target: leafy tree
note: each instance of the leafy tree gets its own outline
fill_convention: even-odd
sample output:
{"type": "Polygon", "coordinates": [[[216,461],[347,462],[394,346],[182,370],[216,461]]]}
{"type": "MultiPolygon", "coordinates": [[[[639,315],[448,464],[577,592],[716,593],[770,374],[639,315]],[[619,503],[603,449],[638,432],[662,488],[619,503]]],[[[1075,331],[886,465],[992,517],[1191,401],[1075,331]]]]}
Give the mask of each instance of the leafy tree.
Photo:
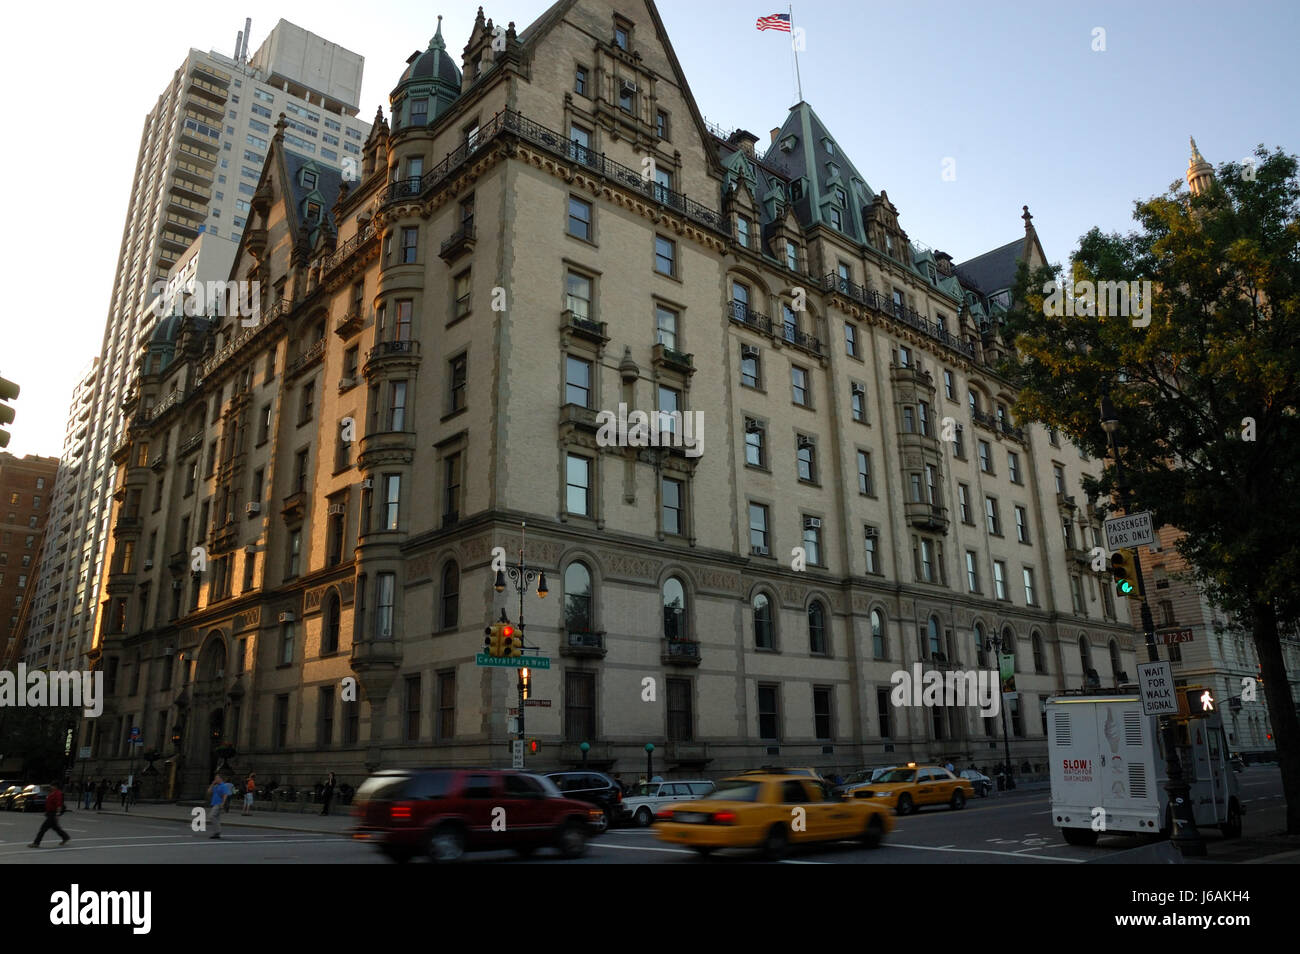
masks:
{"type": "Polygon", "coordinates": [[[65,751],[68,728],[75,729],[82,719],[82,710],[73,708],[43,707],[7,707],[0,711],[0,749],[6,757],[19,757],[22,761],[22,776],[30,782],[44,783],[56,780],[62,785],[69,761],[65,751]]]}
{"type": "MultiPolygon", "coordinates": [[[[1107,438],[1099,423],[1099,399],[1108,391],[1120,422],[1117,438],[1133,510],[1153,510],[1156,526],[1173,525],[1186,534],[1177,545],[1206,594],[1253,634],[1282,771],[1289,834],[1300,834],[1300,723],[1290,694],[1281,639],[1300,619],[1300,344],[1300,191],[1296,157],[1258,147],[1256,165],[1224,163],[1210,188],[1195,196],[1175,182],[1166,194],[1134,203],[1138,230],[1122,236],[1093,229],[1081,238],[1069,278],[1075,281],[1150,281],[1149,323],[1114,312],[1122,299],[1102,295],[1065,316],[1049,283],[1063,274],[1059,266],[1031,271],[1022,264],[1006,331],[1016,350],[1002,371],[1019,386],[1018,416],[1056,427],[1096,459],[1108,455],[1107,438]]],[[[1099,481],[1084,490],[1110,497],[1118,487],[1112,461],[1099,481]]]]}

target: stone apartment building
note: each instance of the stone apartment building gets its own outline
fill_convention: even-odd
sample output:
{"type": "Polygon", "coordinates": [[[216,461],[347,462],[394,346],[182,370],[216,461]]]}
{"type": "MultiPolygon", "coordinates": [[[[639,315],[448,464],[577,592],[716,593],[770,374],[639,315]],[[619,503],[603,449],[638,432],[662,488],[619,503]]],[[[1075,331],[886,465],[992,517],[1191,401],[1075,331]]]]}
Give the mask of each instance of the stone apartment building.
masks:
{"type": "Polygon", "coordinates": [[[216,743],[234,743],[237,768],[300,781],[410,764],[509,764],[507,709],[516,704],[516,676],[474,664],[490,619],[520,620],[517,590],[494,591],[493,548],[546,573],[550,596],[522,595],[527,642],[553,664],[532,674],[526,734],[542,742],[528,767],[547,771],[579,762],[629,774],[642,771],[650,743],[656,769],[712,775],[765,763],[845,768],[917,757],[991,763],[1002,756],[1001,726],[970,708],[895,708],[888,696],[894,671],[995,666],[985,647],[996,634],[1014,655],[1019,699],[1006,720],[1014,762],[1042,763],[1047,748],[1039,700],[1096,674],[1106,685],[1135,673],[1135,633],[1088,565],[1099,525],[1079,482],[1100,467],[1041,428],[1018,428],[1009,415],[1015,396],[993,370],[1016,260],[1044,258],[1026,208],[1022,236],[962,265],[909,240],[886,193],[873,191],[806,102],[792,108],[764,154],[743,130],[722,138],[707,130],[652,2],[563,0],[521,33],[479,17],[459,59],[438,33],[407,64],[363,148],[362,177],[356,184],[287,146],[278,127],[230,278],[261,283],[261,318],[172,318],[161,322],[140,359],[139,390],[128,397],[129,438],[118,446],[112,538],[93,658],[112,687],[109,705],[91,729],[96,765],[122,765],[131,726],[165,758],[178,753],[177,790],[194,791],[217,763],[216,743]],[[701,422],[690,446],[605,446],[597,416],[620,406],[701,422]]]}
{"type": "Polygon", "coordinates": [[[19,651],[20,623],[24,607],[36,585],[41,541],[52,511],[51,503],[60,462],[58,458],[34,455],[17,456],[3,451],[0,455],[0,665],[7,665],[16,659],[19,651]]]}

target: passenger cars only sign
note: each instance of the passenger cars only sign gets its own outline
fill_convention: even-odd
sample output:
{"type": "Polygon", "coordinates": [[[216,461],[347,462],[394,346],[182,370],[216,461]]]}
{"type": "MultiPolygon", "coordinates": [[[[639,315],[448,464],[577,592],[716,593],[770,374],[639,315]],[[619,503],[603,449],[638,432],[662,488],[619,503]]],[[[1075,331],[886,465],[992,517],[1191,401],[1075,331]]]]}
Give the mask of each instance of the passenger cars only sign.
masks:
{"type": "Polygon", "coordinates": [[[1137,664],[1143,715],[1175,715],[1179,713],[1178,701],[1170,664],[1167,660],[1137,664]]]}

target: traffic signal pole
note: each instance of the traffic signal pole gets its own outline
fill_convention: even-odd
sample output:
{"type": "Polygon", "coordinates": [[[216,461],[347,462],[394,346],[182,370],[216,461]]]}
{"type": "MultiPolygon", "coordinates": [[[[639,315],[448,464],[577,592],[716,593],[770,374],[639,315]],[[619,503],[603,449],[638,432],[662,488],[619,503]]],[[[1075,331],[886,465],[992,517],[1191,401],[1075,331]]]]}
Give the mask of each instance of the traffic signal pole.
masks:
{"type": "MultiPolygon", "coordinates": [[[[1165,790],[1172,819],[1172,843],[1184,857],[1206,857],[1207,851],[1203,837],[1196,826],[1189,785],[1184,776],[1177,748],[1177,732],[1172,719],[1161,717],[1162,737],[1166,763],[1166,777],[1165,790]]],[[[1141,622],[1147,646],[1149,662],[1159,662],[1159,656],[1154,623],[1147,599],[1139,550],[1136,546],[1132,550],[1136,576],[1136,583],[1141,604],[1141,622]]],[[[1125,517],[1130,513],[1130,490],[1125,480],[1114,428],[1106,427],[1115,464],[1117,490],[1125,517]]],[[[1108,398],[1103,398],[1103,426],[1107,422],[1108,398]]]]}

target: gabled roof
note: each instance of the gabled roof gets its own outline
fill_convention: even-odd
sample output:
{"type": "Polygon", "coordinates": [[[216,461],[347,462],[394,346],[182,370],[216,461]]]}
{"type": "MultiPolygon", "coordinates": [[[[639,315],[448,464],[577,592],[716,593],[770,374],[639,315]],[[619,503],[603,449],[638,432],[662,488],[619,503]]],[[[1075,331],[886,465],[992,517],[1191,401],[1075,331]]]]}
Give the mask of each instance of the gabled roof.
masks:
{"type": "Polygon", "coordinates": [[[1018,263],[1021,258],[1026,240],[1022,237],[1004,245],[954,266],[956,272],[963,282],[977,290],[986,297],[1011,287],[1014,283],[1018,263]]]}
{"type": "Polygon", "coordinates": [[[841,232],[855,241],[866,244],[864,213],[875,198],[875,193],[809,104],[802,101],[791,108],[773,146],[776,151],[773,161],[780,162],[791,180],[804,179],[806,183],[800,196],[792,201],[799,223],[805,228],[820,224],[832,227],[829,212],[833,206],[841,209],[841,232]],[[847,205],[840,206],[835,201],[836,188],[843,189],[847,205]]]}

